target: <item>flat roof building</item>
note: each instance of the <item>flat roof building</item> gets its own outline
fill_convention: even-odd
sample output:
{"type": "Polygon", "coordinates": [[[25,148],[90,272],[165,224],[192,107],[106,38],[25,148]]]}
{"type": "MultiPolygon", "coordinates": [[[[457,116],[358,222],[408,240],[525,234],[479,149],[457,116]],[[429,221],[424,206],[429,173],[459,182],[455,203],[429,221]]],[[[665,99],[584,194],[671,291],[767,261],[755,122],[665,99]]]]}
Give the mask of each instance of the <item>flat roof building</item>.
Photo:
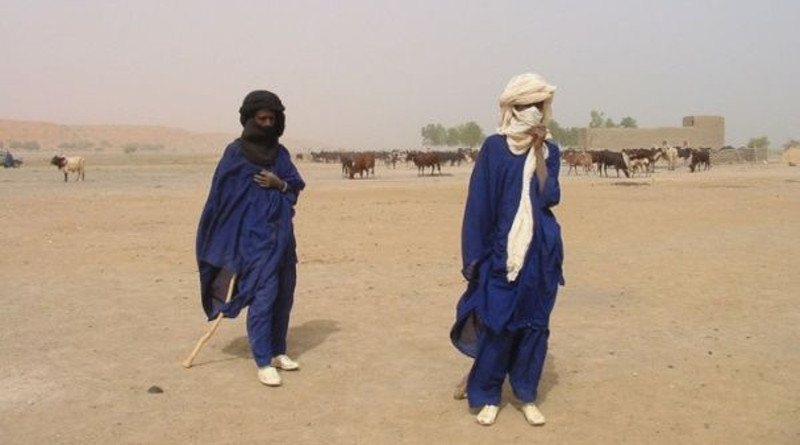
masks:
{"type": "Polygon", "coordinates": [[[683,118],[683,127],[627,128],[618,127],[610,128],[581,128],[579,139],[579,147],[590,149],[620,149],[660,147],[665,140],[669,146],[682,146],[685,140],[692,148],[706,147],[714,149],[719,149],[725,145],[725,131],[724,116],[688,116],[683,118]]]}

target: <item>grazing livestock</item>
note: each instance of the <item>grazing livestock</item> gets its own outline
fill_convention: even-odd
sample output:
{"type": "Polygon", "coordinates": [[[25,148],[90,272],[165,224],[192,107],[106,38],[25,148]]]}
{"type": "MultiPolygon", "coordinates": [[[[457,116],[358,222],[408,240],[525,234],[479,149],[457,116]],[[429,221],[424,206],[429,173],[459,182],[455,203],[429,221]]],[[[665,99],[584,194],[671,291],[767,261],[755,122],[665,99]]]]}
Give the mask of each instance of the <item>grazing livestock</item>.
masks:
{"type": "Polygon", "coordinates": [[[593,170],[593,162],[591,154],[586,152],[580,152],[573,150],[567,150],[562,154],[562,158],[567,162],[568,168],[568,176],[574,168],[577,176],[578,172],[578,167],[582,167],[585,173],[587,174],[593,170]]]}
{"type": "Polygon", "coordinates": [[[621,150],[629,156],[629,160],[633,161],[643,159],[648,159],[647,165],[650,172],[654,172],[656,162],[660,159],[662,155],[662,151],[654,147],[649,149],[641,148],[631,149],[627,149],[621,150]]]}
{"type": "Polygon", "coordinates": [[[704,170],[707,170],[711,168],[710,155],[710,149],[706,148],[701,148],[699,149],[693,149],[691,153],[691,160],[689,168],[691,172],[695,172],[696,168],[699,172],[699,166],[704,166],[704,170]]]}
{"type": "Polygon", "coordinates": [[[669,147],[662,147],[662,153],[663,157],[667,160],[668,166],[668,170],[672,171],[675,170],[677,162],[679,149],[678,147],[671,146],[669,147]]]}
{"type": "Polygon", "coordinates": [[[460,166],[462,162],[466,162],[467,158],[466,152],[460,148],[456,151],[440,151],[434,152],[438,155],[440,163],[449,163],[450,167],[456,165],[460,166]]]}
{"type": "Polygon", "coordinates": [[[355,175],[357,172],[362,179],[364,176],[364,172],[366,172],[368,178],[371,171],[374,178],[375,156],[373,153],[354,153],[351,158],[351,162],[349,166],[349,178],[353,180],[355,175]]]}
{"type": "Polygon", "coordinates": [[[677,157],[683,161],[683,165],[685,165],[689,161],[691,157],[692,149],[688,147],[681,147],[677,148],[677,157]]]}
{"type": "Polygon", "coordinates": [[[310,154],[312,162],[329,163],[334,163],[340,160],[342,153],[338,151],[328,151],[322,150],[318,152],[312,151],[311,150],[310,154]]]}
{"type": "Polygon", "coordinates": [[[355,155],[350,153],[342,153],[339,157],[341,164],[342,176],[343,178],[349,176],[349,173],[353,164],[353,159],[355,155]]]}
{"type": "Polygon", "coordinates": [[[631,177],[634,177],[636,173],[644,173],[645,177],[649,177],[651,173],[650,170],[650,164],[649,159],[645,157],[646,158],[632,159],[630,160],[629,165],[631,173],[631,177]]]}
{"type": "Polygon", "coordinates": [[[69,173],[73,171],[76,175],[75,181],[81,181],[85,180],[85,161],[83,157],[77,156],[68,157],[57,155],[52,158],[50,163],[58,167],[64,173],[64,181],[67,182],[69,173]]]}
{"type": "Polygon", "coordinates": [[[608,166],[612,166],[616,169],[617,177],[619,177],[619,171],[622,170],[626,177],[630,178],[629,167],[629,159],[626,153],[615,152],[608,150],[603,150],[591,155],[593,159],[598,165],[598,171],[602,177],[604,172],[606,177],[608,177],[607,170],[608,166]]]}
{"type": "Polygon", "coordinates": [[[379,153],[376,157],[383,160],[384,163],[387,168],[391,166],[392,169],[396,169],[396,165],[399,159],[400,155],[399,151],[393,150],[389,152],[383,152],[379,153]]]}
{"type": "Polygon", "coordinates": [[[437,153],[433,152],[425,153],[413,152],[409,152],[407,156],[407,161],[411,160],[418,167],[418,176],[423,175],[427,167],[431,167],[431,177],[436,169],[441,175],[441,168],[439,156],[437,153]]]}

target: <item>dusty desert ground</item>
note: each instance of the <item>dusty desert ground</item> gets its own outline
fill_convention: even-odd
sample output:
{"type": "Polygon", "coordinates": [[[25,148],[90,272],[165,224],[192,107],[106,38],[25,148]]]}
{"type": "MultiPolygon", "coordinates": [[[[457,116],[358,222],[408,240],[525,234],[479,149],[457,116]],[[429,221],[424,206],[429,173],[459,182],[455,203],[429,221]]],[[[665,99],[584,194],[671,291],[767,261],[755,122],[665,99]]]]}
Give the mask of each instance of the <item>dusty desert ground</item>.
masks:
{"type": "Polygon", "coordinates": [[[375,180],[342,180],[338,166],[298,163],[309,185],[296,210],[300,276],[289,336],[290,352],[303,364],[300,372],[284,373],[284,386],[269,389],[258,382],[245,335],[244,317],[225,321],[190,370],[180,364],[207,327],[199,302],[194,251],[195,229],[216,161],[215,157],[97,155],[88,159],[86,183],[64,183],[55,168],[34,159],[18,170],[0,170],[0,247],[2,322],[0,329],[0,444],[406,444],[532,443],[543,444],[798,444],[800,437],[800,169],[782,165],[720,166],[698,174],[660,169],[652,179],[620,180],[562,175],[562,202],[556,211],[565,233],[565,281],[552,318],[550,352],[541,384],[540,405],[549,422],[539,429],[527,425],[509,393],[495,427],[477,426],[464,401],[452,400],[452,388],[471,363],[452,348],[447,339],[456,301],[465,286],[459,273],[460,222],[470,166],[446,167],[442,176],[419,178],[414,169],[378,167],[375,180]],[[154,385],[164,389],[159,395],[147,392],[154,385]]]}

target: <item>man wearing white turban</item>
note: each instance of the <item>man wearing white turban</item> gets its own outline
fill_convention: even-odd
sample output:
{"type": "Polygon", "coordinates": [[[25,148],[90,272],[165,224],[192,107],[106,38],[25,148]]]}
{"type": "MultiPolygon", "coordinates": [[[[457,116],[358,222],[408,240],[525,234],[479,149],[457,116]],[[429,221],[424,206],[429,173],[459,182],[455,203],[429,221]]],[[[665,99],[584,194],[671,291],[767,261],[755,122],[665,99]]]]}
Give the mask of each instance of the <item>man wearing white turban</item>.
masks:
{"type": "Polygon", "coordinates": [[[529,423],[541,426],[546,420],[534,404],[547,350],[550,317],[559,284],[564,285],[562,270],[563,249],[560,228],[551,209],[560,201],[559,173],[560,155],[558,146],[551,140],[547,125],[551,117],[553,96],[556,89],[537,74],[527,73],[511,78],[499,100],[501,116],[497,134],[488,137],[484,142],[472,172],[462,228],[462,273],[469,283],[458,304],[456,321],[451,331],[451,339],[455,347],[475,360],[471,371],[457,390],[456,398],[467,397],[471,408],[480,408],[477,418],[478,424],[492,425],[499,411],[502,385],[507,375],[515,395],[522,403],[522,411],[529,423]]]}

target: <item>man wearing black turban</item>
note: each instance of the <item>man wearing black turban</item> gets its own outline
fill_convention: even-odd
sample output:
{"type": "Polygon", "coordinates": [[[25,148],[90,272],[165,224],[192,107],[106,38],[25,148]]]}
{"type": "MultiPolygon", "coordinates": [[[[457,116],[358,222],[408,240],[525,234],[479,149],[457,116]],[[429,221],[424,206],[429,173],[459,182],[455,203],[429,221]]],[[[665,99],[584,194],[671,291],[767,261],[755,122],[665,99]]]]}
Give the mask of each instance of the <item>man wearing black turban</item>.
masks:
{"type": "Polygon", "coordinates": [[[294,206],[305,183],[291,160],[288,150],[278,141],[285,128],[284,106],[276,94],[259,89],[248,94],[239,110],[243,130],[241,136],[227,147],[216,169],[208,198],[199,223],[196,252],[200,275],[202,304],[210,321],[222,313],[225,317],[234,318],[248,305],[247,330],[260,381],[268,386],[279,386],[282,380],[278,370],[295,370],[300,366],[286,354],[286,340],[296,281],[296,245],[293,227],[294,206]],[[226,294],[232,279],[234,288],[230,301],[226,301],[226,294]]]}
{"type": "Polygon", "coordinates": [[[250,93],[246,96],[239,110],[240,116],[240,121],[244,128],[241,136],[242,144],[244,148],[243,154],[251,161],[263,166],[268,166],[274,161],[278,151],[278,138],[283,134],[285,126],[285,117],[284,112],[285,108],[277,95],[268,91],[258,90],[250,93]]]}

